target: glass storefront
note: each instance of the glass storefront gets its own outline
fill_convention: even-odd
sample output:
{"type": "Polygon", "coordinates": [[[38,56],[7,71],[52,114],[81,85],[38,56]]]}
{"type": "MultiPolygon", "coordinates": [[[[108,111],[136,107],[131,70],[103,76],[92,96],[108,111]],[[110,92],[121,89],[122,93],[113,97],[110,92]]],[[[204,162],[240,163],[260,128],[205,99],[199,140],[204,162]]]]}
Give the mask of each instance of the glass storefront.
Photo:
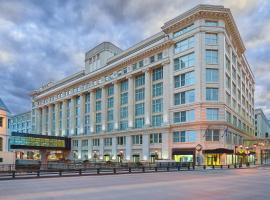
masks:
{"type": "Polygon", "coordinates": [[[192,155],[174,155],[174,160],[177,162],[182,162],[180,163],[185,162],[193,162],[194,160],[194,156],[192,155]]]}
{"type": "Polygon", "coordinates": [[[133,162],[136,163],[140,162],[140,156],[136,154],[137,155],[133,155],[132,158],[133,162]]]}
{"type": "Polygon", "coordinates": [[[110,155],[107,154],[103,156],[103,160],[107,162],[108,161],[110,161],[110,155]]]}
{"type": "Polygon", "coordinates": [[[206,154],[206,165],[219,165],[221,164],[221,160],[220,157],[221,159],[221,154],[206,154]]]}

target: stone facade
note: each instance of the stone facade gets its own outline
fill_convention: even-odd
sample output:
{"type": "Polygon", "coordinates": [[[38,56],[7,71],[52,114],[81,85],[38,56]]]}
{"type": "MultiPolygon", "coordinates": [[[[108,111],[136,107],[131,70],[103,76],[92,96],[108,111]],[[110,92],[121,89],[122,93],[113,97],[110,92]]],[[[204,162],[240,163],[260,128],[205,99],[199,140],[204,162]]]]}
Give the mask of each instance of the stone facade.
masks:
{"type": "Polygon", "coordinates": [[[185,162],[216,164],[228,164],[233,162],[233,153],[235,146],[243,144],[243,139],[254,138],[254,77],[244,55],[245,48],[230,10],[221,6],[199,5],[164,24],[160,32],[123,51],[111,44],[102,49],[99,45],[90,51],[92,56],[86,55],[86,69],[55,83],[51,83],[32,93],[33,104],[32,109],[32,131],[39,134],[68,136],[72,138],[72,148],[74,159],[89,159],[139,161],[152,161],[156,159],[173,159],[185,162]],[[107,61],[94,70],[89,69],[89,58],[95,56],[95,62],[107,61]],[[104,51],[112,53],[102,53],[104,51]]]}

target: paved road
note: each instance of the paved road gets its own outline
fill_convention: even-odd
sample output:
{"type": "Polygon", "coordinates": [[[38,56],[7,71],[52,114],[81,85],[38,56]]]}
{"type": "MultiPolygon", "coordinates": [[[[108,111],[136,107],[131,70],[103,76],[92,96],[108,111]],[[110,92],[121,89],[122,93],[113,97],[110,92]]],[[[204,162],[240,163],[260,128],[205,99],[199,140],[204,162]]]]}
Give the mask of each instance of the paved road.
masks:
{"type": "Polygon", "coordinates": [[[198,171],[172,172],[141,174],[112,175],[98,176],[71,177],[53,178],[0,181],[0,200],[92,200],[125,200],[148,200],[179,199],[183,200],[187,199],[214,200],[248,200],[252,199],[257,200],[266,200],[270,199],[270,168],[262,168],[258,169],[248,169],[216,170],[198,171]]]}

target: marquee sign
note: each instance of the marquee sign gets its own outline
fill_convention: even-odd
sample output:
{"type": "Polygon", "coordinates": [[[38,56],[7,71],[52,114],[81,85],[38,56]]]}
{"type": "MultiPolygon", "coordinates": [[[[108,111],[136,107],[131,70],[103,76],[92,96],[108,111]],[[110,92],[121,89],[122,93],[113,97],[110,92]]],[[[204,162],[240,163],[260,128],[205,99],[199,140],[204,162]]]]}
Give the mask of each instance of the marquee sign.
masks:
{"type": "Polygon", "coordinates": [[[13,131],[9,140],[10,149],[42,149],[61,150],[70,150],[71,144],[71,139],[66,137],[50,136],[45,135],[29,134],[14,132],[13,131]]]}

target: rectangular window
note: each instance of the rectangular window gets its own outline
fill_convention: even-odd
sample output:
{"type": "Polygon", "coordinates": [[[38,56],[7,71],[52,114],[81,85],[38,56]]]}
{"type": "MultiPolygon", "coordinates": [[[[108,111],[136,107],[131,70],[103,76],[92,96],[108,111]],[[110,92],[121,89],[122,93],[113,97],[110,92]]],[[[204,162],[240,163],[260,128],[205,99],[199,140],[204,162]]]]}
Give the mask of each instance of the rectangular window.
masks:
{"type": "Polygon", "coordinates": [[[126,137],[124,136],[119,136],[121,137],[117,137],[117,145],[125,145],[126,143],[126,137]]]}
{"type": "Polygon", "coordinates": [[[187,111],[175,112],[173,116],[174,122],[174,123],[178,123],[187,122],[194,121],[195,119],[195,110],[191,110],[187,111]]]}
{"type": "Polygon", "coordinates": [[[0,117],[0,127],[3,127],[3,117],[0,117]]]}
{"type": "Polygon", "coordinates": [[[162,125],[163,121],[163,115],[156,115],[152,116],[152,126],[154,127],[158,127],[162,125]]]}
{"type": "Polygon", "coordinates": [[[134,145],[138,145],[142,144],[142,135],[132,135],[132,144],[134,145]]]}
{"type": "Polygon", "coordinates": [[[112,146],[112,138],[104,138],[104,146],[112,146]]]}
{"type": "Polygon", "coordinates": [[[120,104],[123,105],[128,104],[128,92],[124,92],[126,93],[122,93],[120,99],[120,104]]]}
{"type": "Polygon", "coordinates": [[[112,96],[114,93],[114,87],[115,86],[111,85],[107,88],[107,94],[108,96],[112,96]]]}
{"type": "Polygon", "coordinates": [[[156,100],[152,100],[152,112],[154,113],[158,113],[163,112],[163,99],[154,99],[156,100]]]}
{"type": "Polygon", "coordinates": [[[219,141],[220,135],[220,134],[219,130],[213,129],[208,129],[207,131],[206,129],[205,136],[205,141],[219,141]]]}
{"type": "Polygon", "coordinates": [[[206,64],[218,64],[218,50],[206,50],[206,64]]]}
{"type": "Polygon", "coordinates": [[[136,118],[135,121],[135,128],[143,128],[144,126],[144,118],[143,117],[141,118],[136,118]]]}
{"type": "Polygon", "coordinates": [[[205,36],[205,44],[208,45],[216,45],[218,42],[218,38],[217,34],[213,33],[206,33],[205,36]]]}
{"type": "Polygon", "coordinates": [[[155,62],[155,56],[151,56],[149,59],[151,64],[152,63],[155,62]]]}
{"type": "Polygon", "coordinates": [[[150,136],[150,144],[157,144],[162,143],[162,133],[153,133],[151,134],[150,134],[149,138],[150,136]]]}
{"type": "Polygon", "coordinates": [[[206,88],[206,100],[209,101],[218,101],[218,88],[206,88]]]}
{"type": "Polygon", "coordinates": [[[219,109],[217,108],[207,108],[206,111],[206,116],[207,120],[219,120],[219,109]]]}
{"type": "Polygon", "coordinates": [[[215,83],[219,81],[219,74],[218,76],[219,71],[220,70],[216,69],[207,68],[206,71],[206,82],[209,83],[215,83]]]}
{"type": "Polygon", "coordinates": [[[159,68],[154,69],[152,75],[152,80],[155,81],[162,79],[163,79],[163,67],[159,67],[159,68]]]}
{"type": "Polygon", "coordinates": [[[113,110],[108,110],[107,113],[107,121],[113,121],[113,110]]]}
{"type": "Polygon", "coordinates": [[[157,59],[160,60],[163,58],[163,53],[161,52],[157,54],[157,59]]]}
{"type": "Polygon", "coordinates": [[[121,107],[120,110],[120,119],[126,119],[128,116],[128,107],[121,107]]]}
{"type": "Polygon", "coordinates": [[[162,96],[163,94],[163,83],[156,83],[158,84],[153,84],[152,88],[153,86],[153,97],[162,96]]]}
{"type": "Polygon", "coordinates": [[[93,146],[99,146],[100,143],[98,137],[97,139],[93,139],[92,142],[93,146]]]}
{"type": "Polygon", "coordinates": [[[139,101],[144,100],[145,96],[145,91],[144,93],[145,89],[143,88],[139,89],[136,89],[135,92],[135,101],[139,101]]]}
{"type": "Polygon", "coordinates": [[[100,106],[102,106],[101,102],[102,103],[101,101],[96,101],[96,111],[101,111],[102,107],[100,106]]]}
{"type": "Polygon", "coordinates": [[[205,23],[206,26],[218,26],[218,21],[214,21],[206,20],[205,23]]]}
{"type": "Polygon", "coordinates": [[[193,36],[189,38],[176,43],[174,47],[174,51],[175,53],[179,53],[191,48],[195,47],[194,46],[195,41],[193,36]]]}
{"type": "Polygon", "coordinates": [[[188,72],[184,74],[179,75],[174,77],[174,82],[175,88],[186,86],[190,85],[195,84],[195,72],[193,71],[189,72],[188,72]]]}
{"type": "Polygon", "coordinates": [[[144,103],[138,103],[140,104],[135,104],[135,116],[145,115],[144,114],[144,103]]]}
{"type": "Polygon", "coordinates": [[[145,75],[143,74],[144,75],[137,76],[135,79],[135,86],[138,87],[143,86],[145,83],[145,75]]]}
{"type": "Polygon", "coordinates": [[[173,141],[174,143],[183,142],[196,142],[197,138],[197,135],[195,131],[176,131],[174,132],[173,133],[173,141]]]}
{"type": "Polygon", "coordinates": [[[188,103],[192,103],[195,102],[195,90],[188,90],[190,91],[186,91],[174,94],[174,105],[179,105],[188,103]]]}
{"type": "Polygon", "coordinates": [[[82,145],[80,146],[84,147],[87,147],[88,145],[88,140],[82,140],[82,145]]]}
{"type": "Polygon", "coordinates": [[[101,113],[96,113],[96,123],[101,123],[101,113]]]}
{"type": "Polygon", "coordinates": [[[193,23],[183,28],[178,31],[173,33],[173,36],[174,38],[184,34],[190,31],[194,28],[194,24],[193,23]]]}
{"type": "Polygon", "coordinates": [[[96,100],[101,99],[102,95],[102,90],[101,89],[97,89],[96,92],[96,100]]]}
{"type": "Polygon", "coordinates": [[[195,53],[193,52],[191,53],[186,55],[178,58],[174,59],[174,70],[178,70],[183,69],[194,66],[195,62],[195,53]]]}
{"type": "Polygon", "coordinates": [[[114,99],[115,98],[111,97],[107,99],[107,106],[108,110],[109,108],[113,108],[114,103],[114,99]]]}
{"type": "Polygon", "coordinates": [[[129,91],[128,90],[128,80],[124,80],[126,81],[122,81],[120,85],[120,88],[121,92],[129,91]]]}
{"type": "Polygon", "coordinates": [[[120,122],[120,130],[126,130],[128,127],[128,121],[127,120],[123,120],[121,121],[120,122]]]}

